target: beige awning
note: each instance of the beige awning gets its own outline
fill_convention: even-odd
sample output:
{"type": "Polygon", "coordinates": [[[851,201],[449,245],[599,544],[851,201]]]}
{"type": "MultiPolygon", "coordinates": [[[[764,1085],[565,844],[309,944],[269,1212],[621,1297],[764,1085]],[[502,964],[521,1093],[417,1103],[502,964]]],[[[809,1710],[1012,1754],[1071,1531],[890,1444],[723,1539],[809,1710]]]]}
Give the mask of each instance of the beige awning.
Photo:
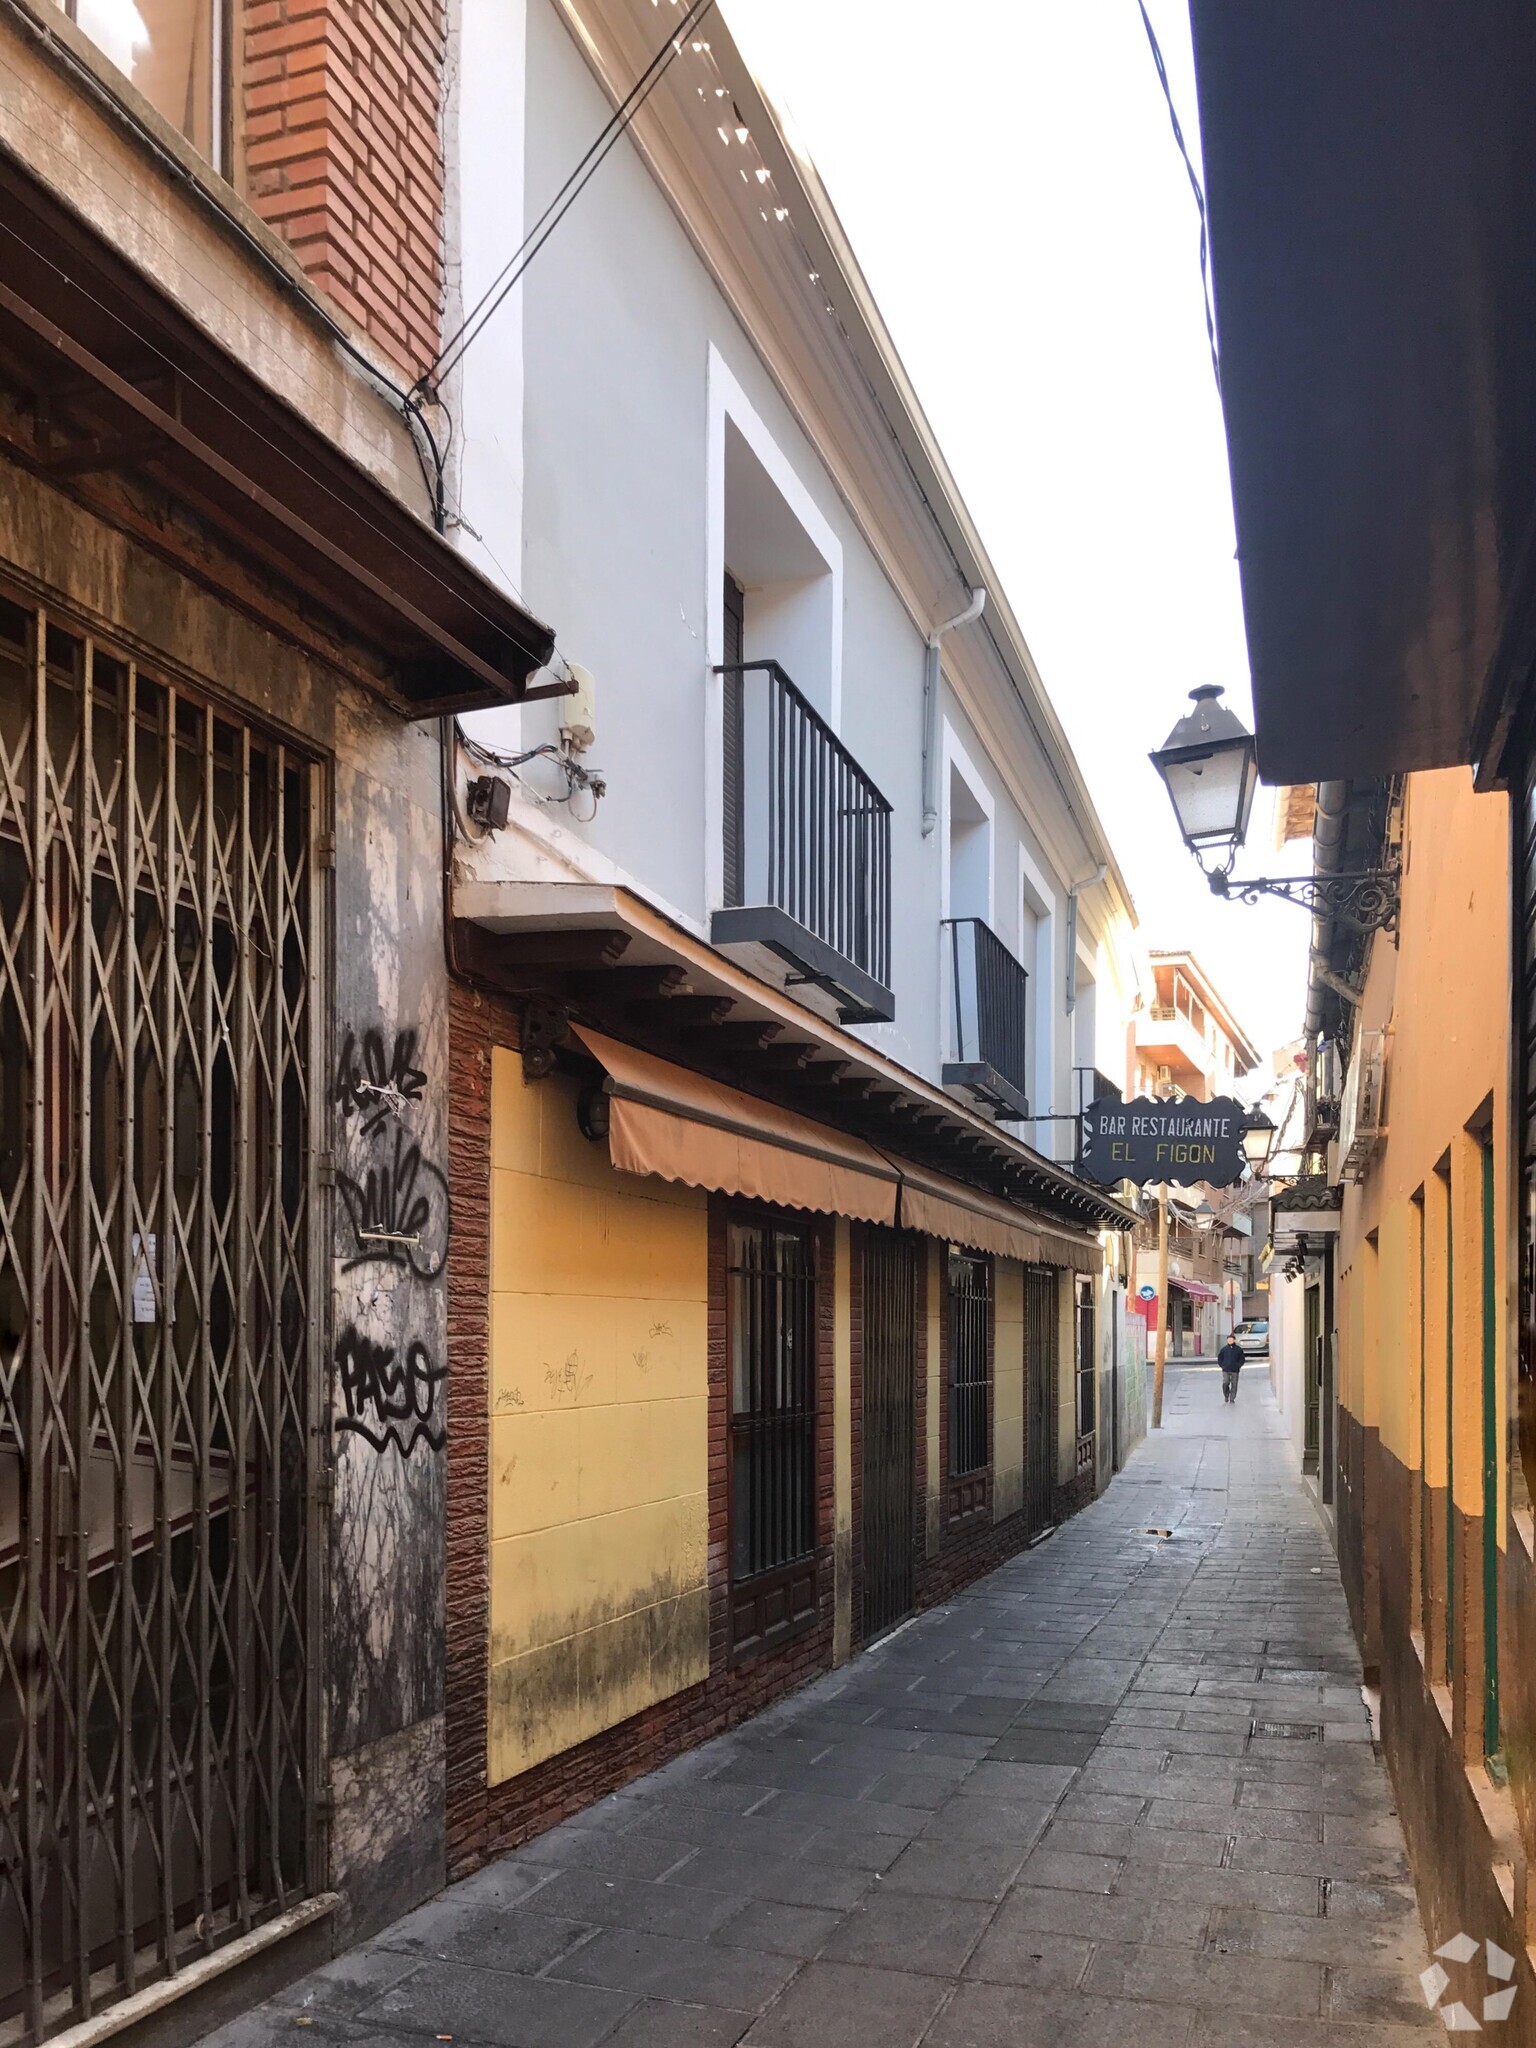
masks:
{"type": "Polygon", "coordinates": [[[1078,1239],[1058,1234],[1010,1204],[958,1180],[903,1162],[900,1213],[901,1225],[918,1232],[1030,1264],[1050,1264],[1081,1272],[1097,1272],[1103,1259],[1096,1239],[1078,1239]]]}
{"type": "Polygon", "coordinates": [[[614,1168],[780,1205],[886,1225],[897,1221],[898,1169],[870,1144],[574,1024],[571,1031],[607,1071],[610,1102],[609,1153],[614,1168]]]}

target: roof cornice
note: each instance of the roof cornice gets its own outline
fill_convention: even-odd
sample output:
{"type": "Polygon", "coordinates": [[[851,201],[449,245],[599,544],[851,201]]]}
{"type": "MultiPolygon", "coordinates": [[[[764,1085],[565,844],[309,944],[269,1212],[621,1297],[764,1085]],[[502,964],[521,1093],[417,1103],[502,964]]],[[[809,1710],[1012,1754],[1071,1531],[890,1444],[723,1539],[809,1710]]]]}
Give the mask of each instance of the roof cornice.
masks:
{"type": "MultiPolygon", "coordinates": [[[[1105,890],[1134,925],[1132,896],[1020,627],[820,178],[750,69],[716,7],[701,34],[751,140],[748,150],[719,143],[713,110],[700,102],[698,70],[672,65],[628,133],[827,472],[917,630],[924,635],[962,606],[963,591],[985,585],[989,600],[979,628],[945,644],[945,673],[1055,869],[1070,883],[1106,865],[1105,890]],[[1007,726],[1020,718],[1033,735],[1038,761],[1027,760],[1007,726]],[[762,220],[765,187],[754,179],[758,164],[768,172],[769,222],[762,220]],[[773,203],[789,210],[786,224],[772,220],[773,203]]],[[[666,10],[643,0],[553,0],[601,88],[616,106],[653,57],[666,10]]]]}

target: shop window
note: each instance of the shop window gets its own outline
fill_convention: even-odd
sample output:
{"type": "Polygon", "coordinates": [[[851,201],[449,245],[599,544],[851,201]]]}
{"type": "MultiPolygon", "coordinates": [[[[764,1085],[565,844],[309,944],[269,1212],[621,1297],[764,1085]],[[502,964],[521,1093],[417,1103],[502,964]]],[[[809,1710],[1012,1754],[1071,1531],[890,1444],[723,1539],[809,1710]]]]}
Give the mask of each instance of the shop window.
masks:
{"type": "Polygon", "coordinates": [[[732,1220],[728,1226],[728,1311],[731,1412],[730,1527],[733,1649],[763,1648],[809,1624],[816,1612],[816,1440],[818,1415],[816,1341],[817,1244],[811,1227],[780,1221],[732,1220]]]}
{"type": "Polygon", "coordinates": [[[222,174],[228,174],[228,78],[229,14],[223,0],[61,0],[66,14],[171,125],[222,174]]]}
{"type": "Polygon", "coordinates": [[[988,1505],[991,1455],[991,1333],[992,1271],[990,1258],[951,1248],[948,1269],[949,1442],[950,1518],[954,1519],[983,1509],[988,1505]]]}

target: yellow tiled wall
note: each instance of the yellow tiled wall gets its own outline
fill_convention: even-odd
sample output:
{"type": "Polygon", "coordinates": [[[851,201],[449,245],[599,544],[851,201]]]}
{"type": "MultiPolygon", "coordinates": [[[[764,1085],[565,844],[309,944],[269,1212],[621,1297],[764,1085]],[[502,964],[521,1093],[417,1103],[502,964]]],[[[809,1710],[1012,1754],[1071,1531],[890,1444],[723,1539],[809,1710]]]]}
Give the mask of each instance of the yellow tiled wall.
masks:
{"type": "Polygon", "coordinates": [[[707,1202],[701,1192],[614,1172],[604,1146],[582,1138],[576,1121],[576,1085],[562,1077],[526,1084],[518,1054],[497,1049],[492,1073],[489,1780],[497,1784],[703,1678],[708,1673],[707,1202]]]}
{"type": "Polygon", "coordinates": [[[998,1522],[1019,1511],[1023,1504],[1024,1423],[1024,1352],[1023,1269],[1016,1261],[1000,1258],[995,1261],[995,1301],[993,1455],[993,1519],[998,1522]]]}

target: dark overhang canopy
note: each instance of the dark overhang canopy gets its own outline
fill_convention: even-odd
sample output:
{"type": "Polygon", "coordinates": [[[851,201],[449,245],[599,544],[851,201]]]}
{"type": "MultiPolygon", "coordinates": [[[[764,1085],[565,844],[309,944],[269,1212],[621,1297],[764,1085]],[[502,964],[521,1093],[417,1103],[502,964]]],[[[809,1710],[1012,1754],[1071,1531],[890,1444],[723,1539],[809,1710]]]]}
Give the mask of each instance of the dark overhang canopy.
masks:
{"type": "Polygon", "coordinates": [[[762,1013],[759,1006],[727,992],[693,946],[680,940],[669,957],[633,964],[632,936],[624,928],[559,926],[500,930],[458,915],[449,930],[455,968],[470,979],[532,1009],[563,1041],[567,1020],[705,1075],[863,1141],[896,1160],[913,1162],[1033,1212],[1038,1219],[1084,1233],[1134,1228],[1138,1215],[1110,1192],[1049,1159],[918,1080],[901,1080],[862,1056],[867,1048],[806,1014],[798,1033],[762,1013]]]}
{"type": "Polygon", "coordinates": [[[1209,205],[1222,371],[1261,770],[1276,784],[1371,775],[1478,760],[1488,775],[1512,698],[1529,664],[1527,560],[1536,496],[1536,9],[1528,0],[1485,0],[1473,9],[1420,0],[1192,0],[1203,155],[1209,205]]]}
{"type": "Polygon", "coordinates": [[[374,649],[385,675],[383,691],[407,717],[443,713],[559,693],[560,684],[528,690],[528,678],[551,659],[555,637],[190,319],[170,298],[12,160],[0,152],[0,377],[24,402],[2,437],[7,451],[70,489],[111,470],[147,476],[317,613],[374,649]]]}

